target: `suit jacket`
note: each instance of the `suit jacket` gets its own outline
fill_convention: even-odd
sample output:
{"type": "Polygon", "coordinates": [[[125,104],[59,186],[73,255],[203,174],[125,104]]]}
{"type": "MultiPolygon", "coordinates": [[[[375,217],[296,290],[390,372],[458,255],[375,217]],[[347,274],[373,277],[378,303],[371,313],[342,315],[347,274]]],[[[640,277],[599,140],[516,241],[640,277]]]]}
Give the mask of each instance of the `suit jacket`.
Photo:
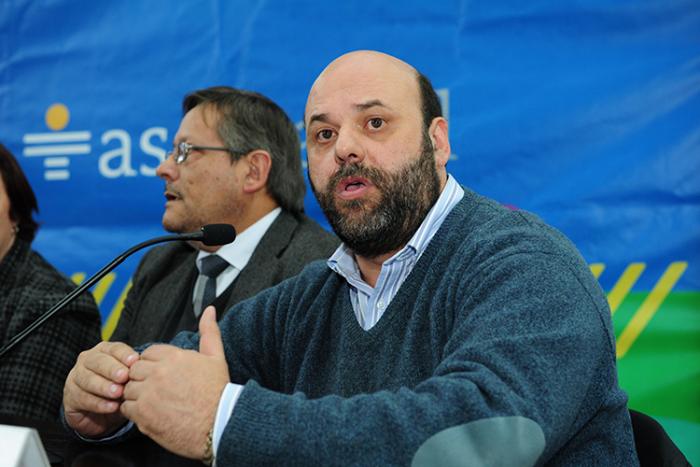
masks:
{"type": "MultiPolygon", "coordinates": [[[[0,413],[20,416],[40,420],[56,420],[61,406],[64,382],[79,353],[100,342],[100,316],[92,295],[88,292],[84,292],[65,308],[45,322],[0,359],[0,413]]],[[[0,263],[0,347],[5,344],[76,287],[75,284],[60,273],[38,254],[30,249],[29,243],[17,238],[14,244],[0,263]]]]}
{"type": "MultiPolygon", "coordinates": [[[[175,313],[179,316],[185,306],[190,304],[193,291],[194,279],[198,273],[195,264],[197,251],[186,243],[177,242],[151,249],[143,258],[133,277],[131,289],[127,295],[119,322],[110,340],[125,342],[133,346],[156,341],[169,341],[173,336],[164,333],[175,313]],[[187,299],[183,301],[183,292],[187,294],[187,299]]],[[[315,222],[304,215],[297,217],[283,210],[262,238],[249,261],[232,284],[232,289],[225,306],[216,308],[219,320],[227,310],[237,303],[300,272],[306,264],[312,261],[329,257],[340,243],[334,235],[326,231],[315,222]]]]}

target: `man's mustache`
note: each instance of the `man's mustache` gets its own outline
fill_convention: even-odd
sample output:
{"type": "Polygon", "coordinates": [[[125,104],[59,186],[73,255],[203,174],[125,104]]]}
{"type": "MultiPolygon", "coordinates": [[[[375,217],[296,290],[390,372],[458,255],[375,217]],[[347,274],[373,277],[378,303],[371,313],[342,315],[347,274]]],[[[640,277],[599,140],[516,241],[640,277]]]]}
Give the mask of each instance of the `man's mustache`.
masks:
{"type": "Polygon", "coordinates": [[[173,188],[172,184],[166,182],[165,187],[165,191],[166,195],[168,194],[172,195],[176,197],[176,199],[181,199],[182,195],[180,191],[174,188],[173,188]]]}
{"type": "Polygon", "coordinates": [[[338,184],[344,179],[350,177],[360,177],[365,178],[373,183],[377,188],[381,190],[385,182],[386,178],[384,174],[381,170],[357,164],[347,164],[340,167],[333,175],[330,179],[327,185],[327,191],[333,191],[338,184]]]}

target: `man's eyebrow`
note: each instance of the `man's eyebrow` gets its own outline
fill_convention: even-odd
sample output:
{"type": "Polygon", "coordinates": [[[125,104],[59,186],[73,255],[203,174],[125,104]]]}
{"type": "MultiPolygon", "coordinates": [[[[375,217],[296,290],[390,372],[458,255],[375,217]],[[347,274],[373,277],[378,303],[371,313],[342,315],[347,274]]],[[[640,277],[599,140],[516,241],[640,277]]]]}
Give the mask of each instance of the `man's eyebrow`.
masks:
{"type": "MultiPolygon", "coordinates": [[[[392,110],[388,105],[384,104],[381,100],[377,99],[373,99],[359,104],[355,104],[355,108],[359,111],[364,111],[374,107],[380,107],[392,110]]],[[[317,114],[312,114],[308,122],[305,126],[306,127],[317,121],[325,123],[329,122],[329,118],[327,113],[321,113],[317,114]]]]}
{"type": "Polygon", "coordinates": [[[369,109],[373,107],[382,107],[391,110],[391,108],[378,99],[374,99],[363,103],[357,104],[355,106],[357,110],[362,111],[369,109]]]}
{"type": "Polygon", "coordinates": [[[317,114],[312,114],[309,120],[308,124],[305,125],[306,128],[316,121],[325,122],[323,123],[328,122],[328,114],[326,113],[321,113],[317,114]]]}

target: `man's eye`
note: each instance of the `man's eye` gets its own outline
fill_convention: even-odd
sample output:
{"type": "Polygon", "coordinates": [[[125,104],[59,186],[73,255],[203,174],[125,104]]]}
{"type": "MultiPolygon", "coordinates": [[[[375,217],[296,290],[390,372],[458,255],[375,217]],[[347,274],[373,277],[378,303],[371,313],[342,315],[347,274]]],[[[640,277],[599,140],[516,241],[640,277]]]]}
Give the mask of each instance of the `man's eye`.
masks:
{"type": "Polygon", "coordinates": [[[320,141],[326,141],[332,138],[333,136],[333,131],[329,129],[321,129],[317,134],[317,139],[320,141]]]}
{"type": "Polygon", "coordinates": [[[383,119],[381,118],[373,118],[368,121],[368,125],[370,129],[377,129],[381,128],[384,124],[385,123],[383,119]]]}

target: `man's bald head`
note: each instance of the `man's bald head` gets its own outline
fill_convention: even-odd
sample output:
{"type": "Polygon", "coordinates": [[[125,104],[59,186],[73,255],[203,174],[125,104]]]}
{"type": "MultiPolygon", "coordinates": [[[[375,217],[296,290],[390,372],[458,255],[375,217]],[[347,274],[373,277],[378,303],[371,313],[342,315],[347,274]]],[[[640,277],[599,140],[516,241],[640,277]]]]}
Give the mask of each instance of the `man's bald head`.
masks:
{"type": "Polygon", "coordinates": [[[414,67],[403,61],[397,58],[382,52],[367,50],[359,50],[344,54],[333,60],[322,72],[317,79],[317,82],[325,76],[339,70],[344,70],[348,69],[360,70],[364,68],[369,68],[375,70],[382,70],[391,68],[398,73],[416,77],[418,73],[414,67]]]}
{"type": "Polygon", "coordinates": [[[321,73],[315,81],[309,93],[305,115],[305,124],[309,124],[306,118],[309,114],[309,102],[326,87],[329,80],[333,80],[342,75],[356,81],[365,79],[369,76],[381,76],[397,85],[403,85],[413,89],[409,94],[418,101],[423,119],[423,126],[427,129],[434,118],[443,116],[439,99],[429,79],[409,64],[395,57],[381,52],[368,50],[360,50],[344,54],[332,61],[321,73]]]}

